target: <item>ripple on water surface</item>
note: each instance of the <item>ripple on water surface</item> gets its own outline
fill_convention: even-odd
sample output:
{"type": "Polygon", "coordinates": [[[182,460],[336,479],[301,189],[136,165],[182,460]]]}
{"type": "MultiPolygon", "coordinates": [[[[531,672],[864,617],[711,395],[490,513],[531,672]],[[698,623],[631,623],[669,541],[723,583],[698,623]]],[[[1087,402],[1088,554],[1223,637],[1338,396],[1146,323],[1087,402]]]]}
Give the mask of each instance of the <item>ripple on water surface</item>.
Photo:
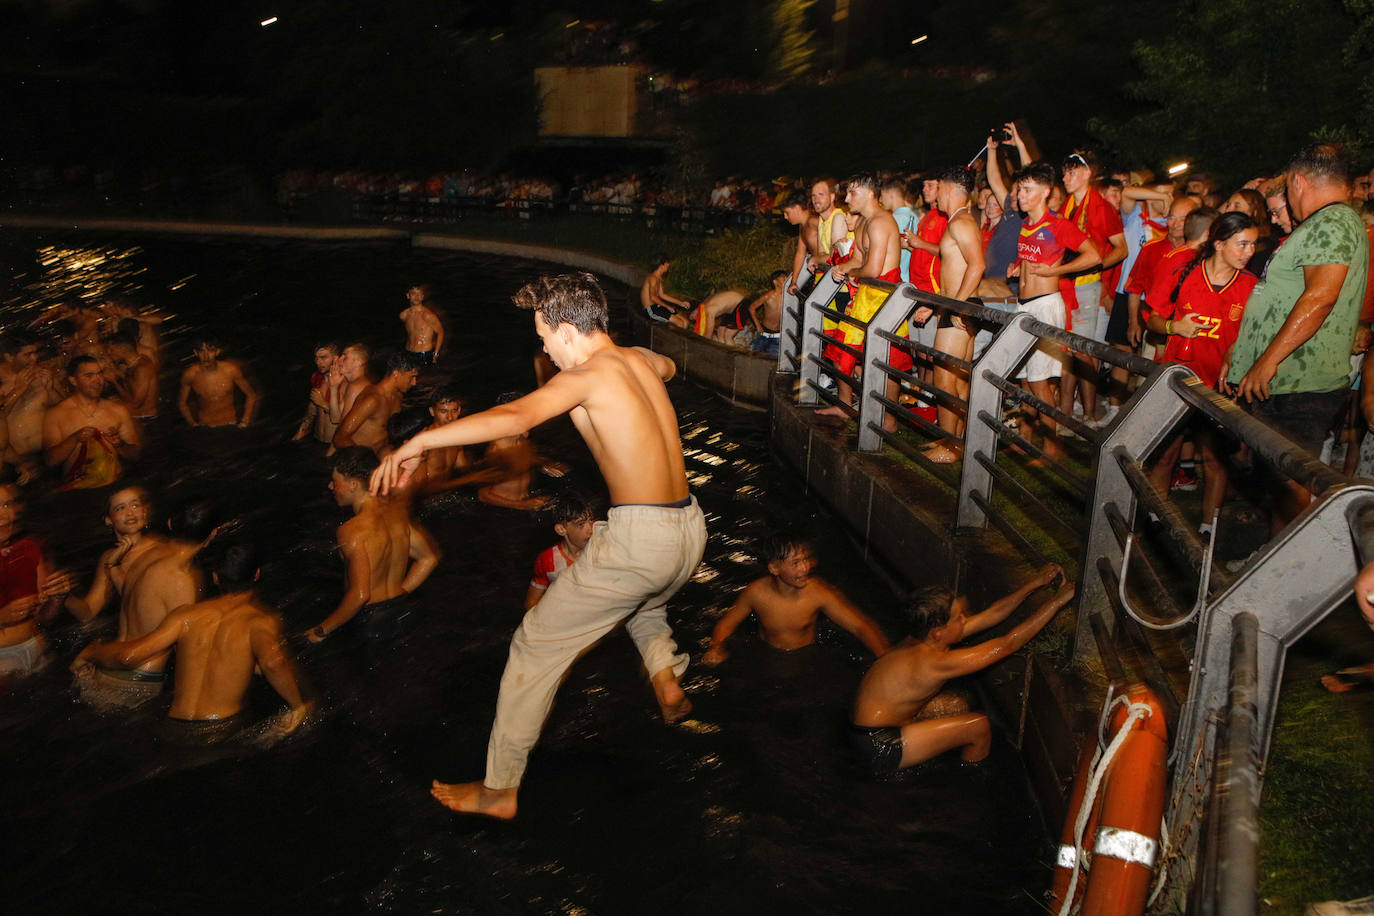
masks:
{"type": "MultiPolygon", "coordinates": [[[[149,736],[165,706],[121,719],[100,716],[71,701],[65,665],[87,635],[69,627],[54,632],[56,661],[47,671],[0,694],[0,724],[11,776],[5,780],[7,907],[12,912],[88,912],[91,899],[110,902],[115,911],[489,913],[635,914],[662,907],[684,913],[836,912],[1033,913],[1048,878],[1044,841],[1014,754],[1002,739],[985,766],[940,761],[882,782],[864,777],[847,757],[841,730],[867,655],[848,635],[825,626],[818,647],[783,657],[761,645],[748,625],[734,637],[731,658],[714,670],[694,663],[685,680],[696,707],[692,719],[675,729],[661,725],[630,640],[617,631],[572,667],[531,763],[516,824],[455,819],[431,801],[429,781],[479,778],[499,678],[534,556],[554,538],[546,520],[493,508],[459,493],[422,512],[446,556],[419,594],[426,621],[405,643],[375,649],[302,652],[301,667],[323,697],[324,714],[310,731],[270,750],[168,751],[149,736]]],[[[326,491],[328,468],[319,450],[285,443],[304,407],[313,344],[328,339],[397,343],[402,292],[412,282],[432,282],[447,313],[450,345],[442,366],[479,410],[505,390],[530,388],[536,344],[528,317],[506,299],[538,266],[383,245],[332,247],[55,236],[5,239],[4,324],[10,328],[67,296],[126,294],[167,314],[162,417],[150,424],[151,453],[134,470],[163,508],[196,495],[213,493],[273,554],[261,590],[296,632],[327,614],[343,588],[333,533],[344,517],[326,491]],[[196,436],[173,422],[175,386],[195,335],[210,329],[244,360],[265,395],[261,422],[242,436],[196,436]]],[[[698,659],[716,619],[760,569],[751,552],[754,540],[776,526],[816,533],[824,572],[896,636],[892,595],[865,573],[859,555],[768,455],[765,420],[675,381],[688,471],[711,530],[703,565],[669,608],[678,641],[698,659]]],[[[97,495],[32,500],[30,522],[66,564],[87,576],[106,541],[97,495]]],[[[568,484],[601,492],[595,469],[570,424],[560,420],[534,434],[542,451],[573,466],[568,484]]],[[[249,699],[258,713],[275,708],[272,691],[259,683],[249,699]]]]}

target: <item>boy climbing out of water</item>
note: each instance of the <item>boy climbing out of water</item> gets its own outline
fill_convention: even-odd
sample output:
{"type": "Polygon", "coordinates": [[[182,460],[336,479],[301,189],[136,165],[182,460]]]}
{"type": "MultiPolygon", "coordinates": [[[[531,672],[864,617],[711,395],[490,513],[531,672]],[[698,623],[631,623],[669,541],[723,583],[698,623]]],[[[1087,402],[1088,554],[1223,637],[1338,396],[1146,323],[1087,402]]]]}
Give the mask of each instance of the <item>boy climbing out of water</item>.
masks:
{"type": "Polygon", "coordinates": [[[1058,564],[1046,564],[1032,580],[978,614],[969,615],[967,598],[939,585],[916,590],[905,608],[909,634],[897,647],[874,663],[860,684],[848,737],[857,757],[875,774],[888,774],[958,748],[965,762],[984,760],[990,750],[991,732],[987,716],[970,711],[965,699],[943,690],[949,680],[975,673],[1019,650],[1074,597],[1074,583],[1064,580],[1055,593],[1021,623],[1003,635],[966,648],[953,648],[965,638],[1002,623],[1034,592],[1064,575],[1058,564]]]}
{"type": "Polygon", "coordinates": [[[793,535],[775,534],[764,541],[763,552],[769,574],[748,585],[714,628],[710,646],[702,662],[716,666],[729,656],[723,644],[751,613],[757,614],[764,640],[775,649],[790,651],[814,644],[816,637],[816,623],[821,613],[862,641],[878,658],[889,652],[889,643],[877,625],[848,600],[836,587],[813,574],[817,562],[811,542],[793,535]]]}
{"type": "Polygon", "coordinates": [[[576,561],[590,541],[596,520],[596,512],[586,498],[578,492],[569,491],[556,499],[553,510],[554,530],[561,540],[539,554],[534,565],[534,574],[527,589],[524,606],[527,611],[536,605],[559,575],[576,561]]]}

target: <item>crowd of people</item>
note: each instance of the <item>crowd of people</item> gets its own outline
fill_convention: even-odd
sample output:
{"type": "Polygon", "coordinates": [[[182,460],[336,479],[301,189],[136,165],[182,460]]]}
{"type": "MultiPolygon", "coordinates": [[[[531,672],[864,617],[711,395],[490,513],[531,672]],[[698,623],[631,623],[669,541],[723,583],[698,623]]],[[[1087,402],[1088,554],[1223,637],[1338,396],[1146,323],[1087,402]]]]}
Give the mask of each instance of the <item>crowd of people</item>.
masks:
{"type": "MultiPolygon", "coordinates": [[[[826,176],[812,183],[809,198],[794,193],[783,202],[782,215],[799,229],[794,260],[785,267],[791,292],[805,294],[824,271],[845,282],[835,301],[854,322],[824,321],[837,401],[816,413],[843,418],[853,414],[853,378],[862,373],[854,353],[884,296],[858,279],[909,282],[922,291],[1034,317],[1097,342],[1191,368],[1210,387],[1233,396],[1315,455],[1340,458],[1348,474],[1358,467],[1360,441],[1374,416],[1374,402],[1356,398],[1374,306],[1366,281],[1374,231],[1371,173],[1355,174],[1337,146],[1317,144],[1301,151],[1286,168],[1226,190],[1199,173],[1161,182],[1142,171],[1107,172],[1091,150],[1073,150],[1058,165],[1033,157],[1014,122],[994,131],[974,164],[921,175],[857,175],[842,183],[826,176]]],[[[1043,344],[1020,367],[1018,376],[1034,399],[1093,428],[1110,423],[1131,391],[1128,374],[1075,351],[1043,344]]],[[[757,349],[776,354],[778,310],[742,308],[743,293],[719,293],[694,306],[666,293],[659,264],[641,292],[647,315],[730,342],[741,326],[758,335],[757,349]]],[[[1210,533],[1227,490],[1229,451],[1205,425],[1195,424],[1171,441],[1152,465],[1151,477],[1160,491],[1197,487],[1199,456],[1204,486],[1202,534],[1210,533]]],[[[922,346],[968,362],[991,337],[990,329],[963,315],[921,307],[899,332],[922,346]]],[[[941,431],[925,452],[937,464],[960,461],[963,417],[945,406],[935,407],[888,381],[888,397],[914,403],[917,413],[941,431]]],[[[967,395],[967,375],[945,362],[892,346],[888,362],[960,397],[967,395]]],[[[1061,438],[1074,432],[1025,400],[1019,411],[1020,434],[1052,459],[1063,457],[1061,438]]],[[[1307,498],[1297,487],[1275,484],[1271,491],[1276,527],[1291,519],[1307,498]]]]}
{"type": "MultiPolygon", "coordinates": [[[[689,491],[675,413],[663,383],[675,373],[671,361],[643,349],[619,347],[609,336],[605,296],[589,274],[544,277],[517,293],[516,304],[532,311],[548,362],[535,365],[541,384],[531,394],[502,396],[494,408],[469,416],[451,383],[415,387],[443,351],[446,323],[427,286],[413,286],[398,317],[405,337],[374,378],[367,343],[320,343],[295,442],[313,442],[331,456],[329,492],[350,513],[335,534],[345,582],[336,605],[295,635],[255,589],[262,562],[253,540],[210,499],[197,500],[171,515],[165,532],[152,524],[154,496],[128,476],[145,443],[142,428],[165,404],[157,386],[164,357],[160,316],[122,301],[75,301],[6,336],[0,382],[8,471],[0,489],[0,680],[32,674],[53,660],[44,635],[64,614],[91,625],[113,608],[115,637],[72,648],[69,663],[82,702],[116,716],[170,695],[158,735],[167,742],[197,745],[284,737],[308,722],[315,704],[287,640],[375,642],[401,639],[422,625],[413,597],[442,561],[443,549],[415,518],[416,503],[455,487],[473,485],[482,501],[514,511],[549,508],[557,541],[535,559],[500,691],[484,779],[465,785],[434,784],[434,797],[453,810],[512,817],[525,765],[564,672],[589,645],[622,621],[639,649],[663,718],[674,723],[692,710],[679,681],[690,659],[674,642],[665,607],[700,562],[706,535],[704,517],[689,491]],[[24,501],[45,489],[99,492],[111,541],[90,570],[55,568],[51,547],[23,528],[24,501]],[[601,521],[588,498],[570,489],[552,502],[531,492],[532,473],[563,474],[567,467],[539,458],[528,439],[529,429],[560,414],[571,414],[606,482],[613,508],[601,521]],[[264,721],[251,721],[247,698],[256,673],[262,675],[286,707],[264,721]]],[[[1073,593],[1068,583],[1025,624],[972,654],[951,647],[967,634],[999,622],[1060,571],[1049,567],[1013,596],[977,616],[946,591],[915,602],[912,635],[897,646],[837,589],[813,575],[816,557],[807,541],[787,534],[762,546],[768,574],[747,588],[716,627],[704,664],[725,662],[725,643],[748,615],[757,614],[765,644],[787,652],[813,643],[821,614],[854,635],[880,660],[858,690],[853,741],[863,763],[885,773],[953,748],[975,761],[988,753],[988,721],[941,688],[945,680],[984,665],[1028,639],[1073,593]]],[[[193,339],[194,358],[182,373],[172,422],[234,434],[253,423],[260,395],[250,373],[207,334],[193,339]]]]}

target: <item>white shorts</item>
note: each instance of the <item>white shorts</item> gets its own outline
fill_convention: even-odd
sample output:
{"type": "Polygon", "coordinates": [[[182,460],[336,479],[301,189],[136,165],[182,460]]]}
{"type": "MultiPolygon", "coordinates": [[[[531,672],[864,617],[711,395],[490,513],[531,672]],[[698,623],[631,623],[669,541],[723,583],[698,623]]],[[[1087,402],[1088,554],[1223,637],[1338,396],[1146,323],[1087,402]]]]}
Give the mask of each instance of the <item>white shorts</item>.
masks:
{"type": "Polygon", "coordinates": [[[1072,332],[1100,343],[1104,343],[1110,314],[1101,306],[1101,281],[1075,286],[1075,297],[1078,305],[1072,312],[1072,332]]]}
{"type": "MultiPolygon", "coordinates": [[[[1029,382],[1036,382],[1062,376],[1064,363],[1063,346],[1056,342],[1040,340],[1036,348],[1032,351],[1014,377],[1023,378],[1029,382]]],[[[1046,324],[1063,329],[1065,324],[1065,304],[1061,293],[1055,292],[1020,301],[1018,310],[1046,324]]]]}

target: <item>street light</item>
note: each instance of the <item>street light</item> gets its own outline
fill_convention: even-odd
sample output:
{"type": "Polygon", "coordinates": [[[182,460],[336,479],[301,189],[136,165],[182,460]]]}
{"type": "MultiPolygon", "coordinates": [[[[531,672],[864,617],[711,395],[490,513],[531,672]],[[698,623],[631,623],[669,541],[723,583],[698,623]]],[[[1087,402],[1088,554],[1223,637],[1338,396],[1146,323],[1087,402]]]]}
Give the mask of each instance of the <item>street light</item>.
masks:
{"type": "Polygon", "coordinates": [[[1182,173],[1189,169],[1189,162],[1180,162],[1168,168],[1167,173],[1170,177],[1172,177],[1182,173]]]}
{"type": "Polygon", "coordinates": [[[928,34],[924,34],[916,38],[911,41],[911,45],[916,45],[924,41],[929,37],[928,34]]]}

